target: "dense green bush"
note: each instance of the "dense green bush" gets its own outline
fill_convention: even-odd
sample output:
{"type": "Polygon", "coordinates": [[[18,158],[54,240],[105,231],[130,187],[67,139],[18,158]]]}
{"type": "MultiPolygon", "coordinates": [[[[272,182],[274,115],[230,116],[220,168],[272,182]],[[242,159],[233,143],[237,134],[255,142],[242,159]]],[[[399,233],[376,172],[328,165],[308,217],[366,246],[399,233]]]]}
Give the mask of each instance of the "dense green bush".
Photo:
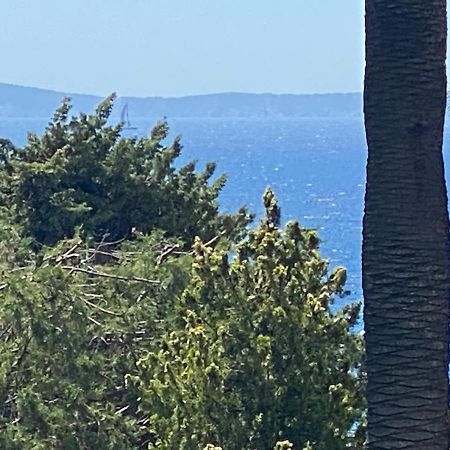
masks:
{"type": "Polygon", "coordinates": [[[236,215],[219,215],[216,200],[224,179],[209,184],[214,166],[198,174],[192,164],[177,170],[172,165],[181,148],[178,140],[167,148],[161,142],[167,135],[167,125],[159,123],[148,140],[120,138],[120,128],[106,124],[112,100],[105,101],[94,116],[81,116],[68,120],[68,106],[65,102],[41,138],[32,135],[22,150],[2,140],[0,170],[0,448],[15,450],[58,449],[220,449],[226,450],[307,449],[361,449],[363,444],[361,423],[364,405],[360,372],[362,340],[350,331],[358,313],[357,304],[336,312],[331,307],[334,297],[342,294],[346,271],[338,267],[329,275],[327,262],[320,257],[316,233],[290,221],[282,230],[278,205],[270,189],[265,194],[266,218],[255,228],[245,227],[250,217],[244,209],[236,215]]]}

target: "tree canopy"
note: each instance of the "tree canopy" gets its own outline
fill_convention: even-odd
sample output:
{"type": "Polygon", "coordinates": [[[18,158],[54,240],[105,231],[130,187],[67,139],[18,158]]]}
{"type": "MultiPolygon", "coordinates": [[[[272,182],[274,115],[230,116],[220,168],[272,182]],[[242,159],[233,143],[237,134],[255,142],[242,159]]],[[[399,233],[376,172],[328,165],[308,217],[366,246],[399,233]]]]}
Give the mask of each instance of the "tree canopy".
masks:
{"type": "Polygon", "coordinates": [[[159,228],[190,243],[196,235],[207,241],[222,231],[228,234],[236,233],[249,222],[249,214],[244,208],[234,216],[218,214],[217,197],[225,182],[225,175],[220,176],[212,183],[208,183],[217,168],[214,163],[208,164],[203,172],[196,172],[195,161],[176,170],[173,164],[181,151],[180,137],[176,137],[170,145],[162,144],[168,135],[168,124],[162,120],[154,127],[149,138],[121,138],[121,124],[113,126],[107,123],[112,109],[114,96],[111,96],[99,105],[94,115],[81,114],[77,117],[69,118],[70,104],[68,98],[63,102],[41,137],[29,133],[27,144],[22,148],[17,148],[7,141],[0,142],[0,158],[2,162],[1,190],[2,204],[11,208],[19,222],[25,227],[26,233],[42,244],[52,245],[62,238],[72,237],[77,226],[82,226],[87,234],[100,239],[106,235],[110,241],[129,237],[133,229],[145,233],[159,228]]]}
{"type": "Polygon", "coordinates": [[[293,221],[281,227],[279,204],[270,188],[264,194],[265,216],[257,226],[249,226],[251,216],[245,208],[234,214],[220,213],[217,199],[225,177],[210,181],[216,167],[210,163],[202,173],[196,171],[194,162],[178,169],[174,163],[182,148],[179,139],[165,146],[169,128],[163,121],[156,125],[149,138],[122,138],[120,125],[108,125],[112,98],[101,104],[94,115],[69,118],[69,101],[65,101],[41,137],[31,135],[22,149],[2,140],[0,175],[0,391],[0,447],[13,450],[58,449],[270,449],[360,449],[363,445],[362,340],[352,331],[360,305],[349,305],[340,311],[332,304],[336,296],[344,295],[345,269],[336,267],[330,274],[327,262],[320,255],[318,234],[293,221]]]}

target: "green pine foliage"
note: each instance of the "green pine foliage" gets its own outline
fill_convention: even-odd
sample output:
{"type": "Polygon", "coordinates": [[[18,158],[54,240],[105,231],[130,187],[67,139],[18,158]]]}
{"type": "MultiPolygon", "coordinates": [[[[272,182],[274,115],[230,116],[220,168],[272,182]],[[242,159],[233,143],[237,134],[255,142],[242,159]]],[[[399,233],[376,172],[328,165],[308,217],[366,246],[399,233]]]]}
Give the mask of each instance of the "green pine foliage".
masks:
{"type": "Polygon", "coordinates": [[[251,215],[244,209],[233,215],[219,213],[217,199],[225,178],[212,181],[215,165],[208,165],[204,172],[197,172],[193,163],[176,170],[174,163],[181,149],[180,140],[165,146],[168,130],[164,121],[156,125],[149,138],[132,139],[120,137],[120,127],[107,124],[113,101],[107,98],[92,116],[82,115],[68,119],[69,103],[65,101],[41,137],[31,135],[24,149],[0,140],[0,404],[0,448],[10,450],[62,449],[263,450],[363,449],[362,341],[352,330],[358,314],[358,304],[337,311],[332,301],[344,293],[345,269],[338,268],[329,273],[327,261],[320,257],[318,234],[291,221],[282,229],[278,204],[270,189],[264,194],[265,217],[256,228],[247,227],[251,215]]]}
{"type": "Polygon", "coordinates": [[[215,248],[204,244],[199,240],[195,242],[190,284],[183,292],[176,309],[180,322],[174,329],[163,335],[156,352],[151,352],[138,363],[143,374],[132,378],[138,385],[157,440],[152,448],[175,448],[190,450],[209,443],[228,449],[272,449],[280,439],[287,439],[300,449],[311,443],[316,450],[360,448],[362,443],[349,434],[349,428],[361,418],[363,396],[357,375],[362,355],[361,339],[349,332],[358,315],[359,305],[353,305],[333,314],[330,309],[334,296],[342,294],[346,271],[339,267],[327,277],[327,262],[319,256],[316,231],[303,229],[295,222],[288,223],[283,231],[279,226],[279,210],[272,193],[269,189],[265,194],[266,219],[229,253],[226,249],[215,248]]]}
{"type": "Polygon", "coordinates": [[[144,416],[139,412],[137,394],[126,385],[126,376],[138,374],[135,363],[153,348],[154,339],[160,336],[163,318],[167,316],[166,305],[187,282],[187,277],[183,277],[183,257],[157,266],[158,255],[161,251],[161,234],[143,238],[123,250],[112,253],[116,263],[110,267],[94,264],[95,250],[91,249],[77,236],[41,253],[40,258],[18,268],[7,263],[5,254],[1,254],[1,339],[0,389],[2,400],[0,448],[23,449],[88,449],[92,448],[109,449],[142,448],[149,435],[144,416]]]}
{"type": "Polygon", "coordinates": [[[209,183],[216,166],[211,162],[203,172],[196,173],[194,161],[177,170],[173,165],[182,148],[179,136],[168,146],[161,143],[169,136],[167,122],[159,122],[153,129],[149,138],[129,139],[121,138],[121,124],[113,126],[106,124],[112,110],[114,95],[99,105],[94,115],[81,114],[77,117],[69,118],[70,104],[67,98],[56,112],[41,138],[30,133],[26,147],[16,148],[7,141],[0,142],[0,165],[4,165],[0,180],[0,194],[2,204],[7,205],[15,212],[17,221],[23,225],[27,233],[40,244],[53,245],[59,240],[72,237],[76,227],[82,225],[87,234],[101,239],[105,235],[111,240],[129,237],[134,229],[146,233],[158,228],[189,243],[198,235],[207,240],[222,232],[233,236],[238,234],[251,218],[245,208],[233,216],[218,213],[217,197],[225,182],[225,176],[219,176],[213,183],[209,183]]]}

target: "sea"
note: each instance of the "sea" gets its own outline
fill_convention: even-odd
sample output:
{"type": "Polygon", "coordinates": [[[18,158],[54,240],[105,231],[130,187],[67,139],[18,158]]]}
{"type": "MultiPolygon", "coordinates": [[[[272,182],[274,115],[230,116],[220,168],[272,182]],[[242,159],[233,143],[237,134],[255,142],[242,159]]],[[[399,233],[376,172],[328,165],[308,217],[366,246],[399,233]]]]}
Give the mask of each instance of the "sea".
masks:
{"type": "MultiPolygon", "coordinates": [[[[361,244],[365,171],[367,152],[362,118],[168,118],[171,140],[178,134],[182,136],[183,151],[177,162],[179,166],[193,160],[197,161],[198,170],[202,170],[208,161],[217,162],[217,174],[227,173],[228,181],[219,198],[220,207],[223,211],[232,212],[245,205],[261,219],[263,212],[262,195],[266,187],[270,186],[278,198],[284,223],[290,220],[298,220],[302,226],[317,229],[321,242],[321,253],[329,262],[331,270],[338,265],[347,268],[346,289],[350,292],[347,297],[335,300],[337,307],[345,303],[362,300],[361,273],[361,244]]],[[[49,119],[10,119],[0,119],[0,136],[11,139],[16,145],[24,145],[28,131],[41,132],[49,119]]],[[[124,130],[125,135],[148,135],[157,118],[134,118],[133,123],[137,130],[124,130]]],[[[448,166],[450,162],[448,152],[444,149],[448,166]]],[[[446,138],[446,149],[450,141],[446,138]]]]}

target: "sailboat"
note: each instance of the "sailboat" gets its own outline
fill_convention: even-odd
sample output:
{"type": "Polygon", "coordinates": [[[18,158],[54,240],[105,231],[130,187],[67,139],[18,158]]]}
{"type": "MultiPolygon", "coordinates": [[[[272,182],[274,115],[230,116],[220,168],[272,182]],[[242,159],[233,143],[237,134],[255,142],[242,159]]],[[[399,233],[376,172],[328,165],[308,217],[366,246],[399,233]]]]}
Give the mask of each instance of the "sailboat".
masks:
{"type": "Polygon", "coordinates": [[[120,117],[121,122],[123,125],[123,130],[137,130],[137,127],[133,126],[129,120],[129,116],[128,103],[125,103],[122,109],[120,117]]]}

